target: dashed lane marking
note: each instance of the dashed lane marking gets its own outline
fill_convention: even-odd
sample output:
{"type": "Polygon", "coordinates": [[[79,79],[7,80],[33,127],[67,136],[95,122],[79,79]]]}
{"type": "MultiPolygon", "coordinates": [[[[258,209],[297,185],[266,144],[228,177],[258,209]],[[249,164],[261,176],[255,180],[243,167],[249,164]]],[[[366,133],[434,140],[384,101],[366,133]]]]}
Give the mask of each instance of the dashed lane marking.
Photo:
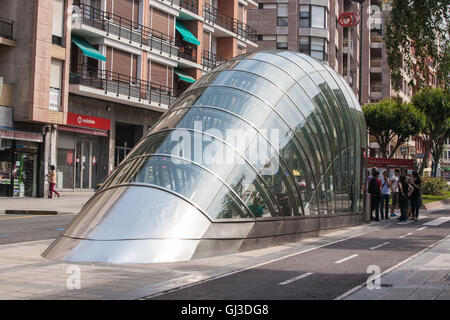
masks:
{"type": "Polygon", "coordinates": [[[390,243],[391,242],[385,242],[383,243],[378,245],[370,248],[370,250],[374,250],[386,245],[390,243]]]}
{"type": "Polygon", "coordinates": [[[307,277],[313,274],[314,273],[307,273],[303,274],[299,276],[293,278],[280,283],[278,284],[281,285],[285,285],[293,282],[307,277]]]}
{"type": "Polygon", "coordinates": [[[414,234],[412,233],[408,233],[399,237],[400,238],[404,238],[408,236],[414,234]]]}
{"type": "Polygon", "coordinates": [[[421,231],[427,228],[426,226],[424,227],[419,228],[416,230],[421,231]]]}
{"type": "Polygon", "coordinates": [[[347,261],[356,257],[360,255],[358,254],[354,254],[352,255],[342,259],[335,262],[337,264],[339,264],[343,262],[347,261]]]}
{"type": "Polygon", "coordinates": [[[442,217],[435,219],[431,221],[427,222],[422,225],[426,226],[436,226],[445,223],[450,220],[450,217],[442,217]]]}

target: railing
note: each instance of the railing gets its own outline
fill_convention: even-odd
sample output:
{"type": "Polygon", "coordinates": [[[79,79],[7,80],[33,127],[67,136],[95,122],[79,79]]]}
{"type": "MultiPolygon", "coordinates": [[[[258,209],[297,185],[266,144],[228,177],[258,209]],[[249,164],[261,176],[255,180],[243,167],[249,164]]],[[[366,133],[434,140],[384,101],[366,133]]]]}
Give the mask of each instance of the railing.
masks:
{"type": "Polygon", "coordinates": [[[117,96],[124,95],[130,98],[132,97],[141,100],[147,100],[150,102],[155,102],[161,105],[161,104],[170,105],[175,99],[172,88],[150,82],[126,75],[113,72],[107,70],[94,68],[86,65],[79,65],[76,72],[71,72],[69,82],[71,84],[78,84],[98,89],[104,90],[105,93],[116,93],[117,96]]]}
{"type": "Polygon", "coordinates": [[[381,83],[379,84],[371,84],[370,87],[370,92],[377,93],[381,93],[382,91],[382,87],[381,83]]]}
{"type": "Polygon", "coordinates": [[[204,17],[205,21],[211,24],[216,24],[240,36],[253,42],[257,42],[257,34],[255,30],[239,20],[218,12],[218,9],[208,4],[204,4],[203,19],[204,17]]]}
{"type": "Polygon", "coordinates": [[[12,40],[13,30],[13,26],[14,22],[11,20],[3,18],[0,18],[0,37],[3,37],[12,40]]]}
{"type": "Polygon", "coordinates": [[[174,5],[174,4],[186,9],[198,15],[198,0],[160,0],[161,2],[169,4],[172,6],[174,5]]]}
{"type": "Polygon", "coordinates": [[[371,42],[375,43],[379,43],[383,41],[383,36],[381,35],[371,35],[371,42]]]}
{"type": "Polygon", "coordinates": [[[381,59],[372,59],[370,62],[370,66],[373,67],[381,67],[381,59]]]}
{"type": "Polygon", "coordinates": [[[176,39],[176,43],[179,48],[179,50],[178,57],[186,59],[196,63],[197,61],[197,46],[192,45],[187,42],[180,40],[176,39]]]}
{"type": "Polygon", "coordinates": [[[202,54],[202,65],[208,68],[212,69],[216,67],[225,61],[227,60],[220,58],[218,58],[214,53],[207,51],[203,51],[202,54]]]}
{"type": "Polygon", "coordinates": [[[72,17],[73,22],[78,22],[83,24],[106,32],[107,35],[112,34],[130,41],[128,42],[133,42],[150,47],[151,50],[155,49],[168,54],[178,56],[179,50],[175,43],[175,37],[170,36],[142,25],[138,23],[114,14],[93,7],[82,3],[78,0],[74,0],[74,10],[72,17]]]}

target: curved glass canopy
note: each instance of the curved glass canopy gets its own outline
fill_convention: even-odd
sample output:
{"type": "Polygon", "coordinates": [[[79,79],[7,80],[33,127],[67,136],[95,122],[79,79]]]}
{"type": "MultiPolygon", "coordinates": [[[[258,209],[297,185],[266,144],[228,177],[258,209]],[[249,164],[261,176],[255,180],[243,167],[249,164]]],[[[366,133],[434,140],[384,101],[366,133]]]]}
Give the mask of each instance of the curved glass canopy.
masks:
{"type": "MultiPolygon", "coordinates": [[[[222,64],[191,85],[147,133],[110,176],[63,235],[66,239],[47,251],[46,255],[52,258],[52,251],[64,252],[62,243],[82,239],[96,240],[96,235],[118,234],[104,231],[114,227],[103,220],[114,221],[105,211],[116,212],[122,201],[133,207],[133,197],[129,191],[115,191],[144,187],[148,189],[148,198],[142,201],[147,202],[147,214],[133,212],[129,218],[139,225],[139,219],[147,215],[175,221],[181,209],[162,214],[160,199],[154,195],[165,192],[177,202],[184,202],[191,215],[202,215],[199,231],[189,236],[188,252],[171,259],[185,259],[203,250],[204,246],[194,241],[218,241],[222,239],[242,239],[232,245],[236,251],[243,247],[243,239],[253,239],[297,233],[308,231],[296,222],[306,218],[317,218],[318,224],[310,227],[317,231],[324,227],[320,222],[323,217],[361,215],[363,211],[363,197],[365,168],[363,158],[367,149],[366,126],[362,111],[354,95],[344,79],[326,65],[306,55],[287,51],[262,51],[239,56],[222,64]],[[107,210],[98,210],[96,203],[113,196],[115,203],[107,210]],[[257,233],[254,229],[263,221],[272,223],[272,229],[257,233]],[[210,227],[205,226],[205,221],[209,221],[210,227]]],[[[111,236],[109,241],[143,240],[147,241],[164,239],[164,231],[140,233],[146,236],[124,238],[111,236]]],[[[79,248],[74,254],[73,247],[86,248],[90,245],[70,243],[71,254],[61,255],[84,260],[79,248]]],[[[176,228],[196,228],[190,223],[180,225],[176,228]]],[[[148,257],[153,255],[147,252],[145,261],[160,261],[148,257]]],[[[95,260],[95,254],[90,253],[86,259],[95,260]]],[[[159,246],[149,244],[150,251],[159,246]]],[[[225,247],[221,241],[219,253],[225,247]]],[[[172,230],[167,238],[173,240],[172,230]]],[[[99,246],[105,251],[106,243],[99,246]]],[[[146,194],[142,191],[133,193],[146,194]]]]}

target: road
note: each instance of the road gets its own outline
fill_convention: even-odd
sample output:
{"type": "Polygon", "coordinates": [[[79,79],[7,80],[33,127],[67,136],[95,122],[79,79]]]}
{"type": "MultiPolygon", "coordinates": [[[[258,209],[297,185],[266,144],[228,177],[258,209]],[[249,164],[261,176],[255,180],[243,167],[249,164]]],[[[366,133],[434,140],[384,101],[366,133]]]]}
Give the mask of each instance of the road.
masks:
{"type": "Polygon", "coordinates": [[[296,254],[230,275],[196,284],[166,293],[152,296],[147,299],[178,299],[223,300],[236,299],[240,300],[315,299],[335,299],[357,286],[365,282],[373,273],[368,268],[377,268],[383,272],[443,239],[450,234],[450,211],[446,210],[437,210],[432,213],[422,213],[423,218],[418,222],[386,224],[386,226],[364,234],[341,241],[296,254]],[[430,222],[435,225],[426,225],[430,222]]]}
{"type": "Polygon", "coordinates": [[[75,216],[75,214],[65,214],[63,215],[0,215],[0,245],[5,244],[17,243],[31,241],[51,239],[55,239],[72,220],[75,216]]]}

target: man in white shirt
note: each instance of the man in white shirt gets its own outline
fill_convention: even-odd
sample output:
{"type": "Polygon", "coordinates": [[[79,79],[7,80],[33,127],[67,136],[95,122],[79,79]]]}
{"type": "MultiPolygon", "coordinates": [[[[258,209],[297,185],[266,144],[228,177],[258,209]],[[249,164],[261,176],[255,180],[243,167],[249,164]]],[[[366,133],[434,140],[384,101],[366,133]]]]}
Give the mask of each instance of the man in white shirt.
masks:
{"type": "Polygon", "coordinates": [[[398,200],[399,194],[398,185],[399,181],[400,171],[399,169],[395,169],[394,175],[390,178],[391,189],[392,195],[391,218],[396,216],[395,212],[395,208],[399,207],[398,206],[398,200]]]}

